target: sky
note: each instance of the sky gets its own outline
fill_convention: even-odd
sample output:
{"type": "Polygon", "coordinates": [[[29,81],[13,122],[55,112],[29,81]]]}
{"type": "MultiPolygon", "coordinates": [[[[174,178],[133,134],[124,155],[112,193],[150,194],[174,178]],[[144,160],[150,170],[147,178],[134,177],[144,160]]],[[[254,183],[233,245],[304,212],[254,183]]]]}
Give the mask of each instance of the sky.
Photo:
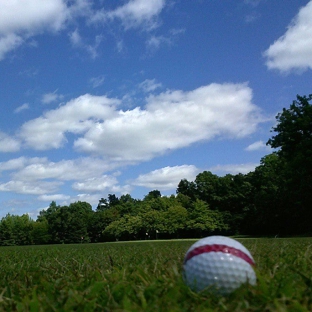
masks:
{"type": "Polygon", "coordinates": [[[112,194],[119,196],[130,193],[133,198],[141,199],[152,190],[159,190],[163,196],[174,194],[181,179],[194,180],[198,174],[206,170],[218,175],[246,173],[254,170],[264,156],[273,151],[265,143],[274,134],[270,131],[276,122],[275,116],[284,108],[288,108],[297,95],[311,94],[312,44],[312,1],[302,0],[119,0],[22,0],[0,0],[0,218],[8,213],[18,215],[29,214],[33,219],[54,200],[59,205],[66,205],[78,201],[87,201],[95,209],[100,199],[112,194]]]}

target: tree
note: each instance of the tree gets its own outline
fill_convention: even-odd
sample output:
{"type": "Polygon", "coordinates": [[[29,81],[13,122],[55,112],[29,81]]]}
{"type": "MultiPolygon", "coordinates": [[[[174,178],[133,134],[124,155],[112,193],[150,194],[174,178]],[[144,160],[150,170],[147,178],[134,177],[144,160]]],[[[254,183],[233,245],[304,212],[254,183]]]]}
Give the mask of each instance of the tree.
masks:
{"type": "Polygon", "coordinates": [[[186,179],[182,179],[179,183],[176,191],[177,195],[182,194],[189,197],[191,200],[195,200],[196,198],[196,186],[194,182],[190,182],[186,179]]]}
{"type": "Polygon", "coordinates": [[[101,198],[99,201],[98,205],[97,206],[96,211],[102,211],[108,208],[109,208],[109,204],[107,199],[101,198]]]}
{"type": "Polygon", "coordinates": [[[244,220],[243,231],[249,234],[277,234],[282,232],[287,220],[289,217],[289,212],[286,208],[287,203],[287,199],[285,199],[285,181],[287,177],[285,176],[284,163],[277,153],[272,153],[262,158],[259,166],[255,168],[254,172],[249,173],[247,177],[252,187],[251,192],[249,209],[244,220]]]}
{"type": "Polygon", "coordinates": [[[32,244],[32,236],[31,234],[33,227],[34,222],[26,213],[21,216],[7,214],[6,217],[2,218],[0,224],[0,245],[28,245],[32,244]]]}
{"type": "Polygon", "coordinates": [[[303,167],[311,169],[312,159],[311,160],[312,152],[312,105],[308,102],[312,100],[312,94],[307,97],[297,95],[297,100],[293,101],[289,109],[283,108],[282,113],[280,113],[276,116],[277,124],[271,131],[278,133],[268,140],[267,145],[269,145],[273,148],[281,148],[277,153],[286,160],[296,165],[303,170],[303,167]]]}
{"type": "Polygon", "coordinates": [[[181,236],[181,232],[186,229],[187,218],[188,214],[186,209],[177,203],[176,205],[170,207],[164,214],[164,231],[178,238],[181,236]]]}
{"type": "Polygon", "coordinates": [[[142,217],[138,216],[125,215],[125,216],[109,224],[105,229],[104,233],[109,237],[112,239],[123,240],[137,239],[140,235],[140,232],[142,232],[142,217]]]}
{"type": "Polygon", "coordinates": [[[47,244],[51,241],[51,237],[49,233],[48,223],[47,220],[38,221],[37,219],[37,221],[33,223],[33,226],[31,234],[32,234],[32,240],[34,244],[47,244]]]}
{"type": "Polygon", "coordinates": [[[152,190],[154,191],[150,191],[144,198],[144,200],[148,200],[160,198],[161,196],[161,192],[158,190],[152,190]]]}
{"type": "Polygon", "coordinates": [[[108,197],[109,206],[110,208],[119,204],[119,198],[114,194],[109,194],[108,197]]]}
{"type": "Polygon", "coordinates": [[[227,228],[223,223],[222,217],[222,213],[218,211],[214,211],[209,209],[209,207],[207,203],[201,200],[196,200],[193,204],[191,209],[188,214],[187,229],[192,233],[194,237],[200,237],[208,235],[217,230],[221,231],[227,229],[227,228]]]}
{"type": "Polygon", "coordinates": [[[312,189],[312,103],[312,93],[308,96],[301,96],[297,95],[297,99],[292,103],[288,109],[284,109],[276,116],[277,124],[271,131],[277,133],[268,140],[267,144],[274,148],[280,149],[276,153],[285,162],[286,189],[284,195],[288,200],[285,208],[290,211],[293,225],[297,232],[307,231],[311,231],[310,226],[310,221],[312,218],[312,201],[311,197],[312,189]]]}

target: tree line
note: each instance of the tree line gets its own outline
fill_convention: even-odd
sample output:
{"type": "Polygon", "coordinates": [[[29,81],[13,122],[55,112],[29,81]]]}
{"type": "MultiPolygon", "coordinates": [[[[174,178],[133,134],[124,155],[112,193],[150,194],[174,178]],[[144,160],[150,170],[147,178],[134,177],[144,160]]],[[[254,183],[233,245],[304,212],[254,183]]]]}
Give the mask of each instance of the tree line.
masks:
{"type": "Polygon", "coordinates": [[[52,202],[48,209],[40,211],[37,220],[33,220],[27,215],[18,216],[9,214],[0,220],[0,245],[58,244],[63,243],[82,243],[124,240],[199,237],[215,234],[230,235],[236,234],[257,235],[290,235],[311,234],[312,206],[311,200],[312,188],[312,95],[307,96],[298,96],[288,109],[284,108],[276,117],[277,123],[272,129],[273,134],[266,144],[277,150],[262,158],[255,170],[247,174],[227,175],[221,177],[207,171],[198,174],[194,181],[181,180],[177,187],[176,195],[162,196],[159,190],[150,191],[142,200],[132,198],[130,194],[119,196],[110,193],[107,198],[101,198],[95,211],[88,202],[77,202],[64,207],[52,202]]]}

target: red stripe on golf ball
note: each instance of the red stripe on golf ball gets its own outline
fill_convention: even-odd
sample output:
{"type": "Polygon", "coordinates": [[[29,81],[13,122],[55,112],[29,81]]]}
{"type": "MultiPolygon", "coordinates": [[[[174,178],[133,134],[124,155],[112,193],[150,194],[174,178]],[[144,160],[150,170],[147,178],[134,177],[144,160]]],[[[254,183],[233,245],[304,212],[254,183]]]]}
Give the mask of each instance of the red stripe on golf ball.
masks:
{"type": "Polygon", "coordinates": [[[250,256],[246,254],[242,251],[238,249],[224,245],[216,244],[212,244],[214,245],[206,245],[200,246],[190,251],[186,256],[184,262],[185,263],[189,260],[195,256],[205,253],[216,252],[220,252],[230,254],[232,255],[240,258],[248,263],[252,266],[256,265],[255,264],[253,260],[250,256]]]}

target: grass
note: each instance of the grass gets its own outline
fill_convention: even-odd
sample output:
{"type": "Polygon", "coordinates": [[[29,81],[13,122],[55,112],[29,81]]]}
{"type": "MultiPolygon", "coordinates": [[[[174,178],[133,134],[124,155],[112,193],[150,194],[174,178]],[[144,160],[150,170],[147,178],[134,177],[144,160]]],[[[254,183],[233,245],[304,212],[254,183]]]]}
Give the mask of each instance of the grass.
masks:
{"type": "Polygon", "coordinates": [[[0,247],[0,311],[280,311],[312,311],[312,238],[278,239],[259,239],[239,239],[252,253],[257,265],[258,282],[256,287],[243,287],[227,297],[220,297],[205,293],[199,294],[194,293],[184,284],[181,274],[184,254],[193,242],[189,240],[171,241],[127,242],[96,244],[15,247],[0,247]]]}

